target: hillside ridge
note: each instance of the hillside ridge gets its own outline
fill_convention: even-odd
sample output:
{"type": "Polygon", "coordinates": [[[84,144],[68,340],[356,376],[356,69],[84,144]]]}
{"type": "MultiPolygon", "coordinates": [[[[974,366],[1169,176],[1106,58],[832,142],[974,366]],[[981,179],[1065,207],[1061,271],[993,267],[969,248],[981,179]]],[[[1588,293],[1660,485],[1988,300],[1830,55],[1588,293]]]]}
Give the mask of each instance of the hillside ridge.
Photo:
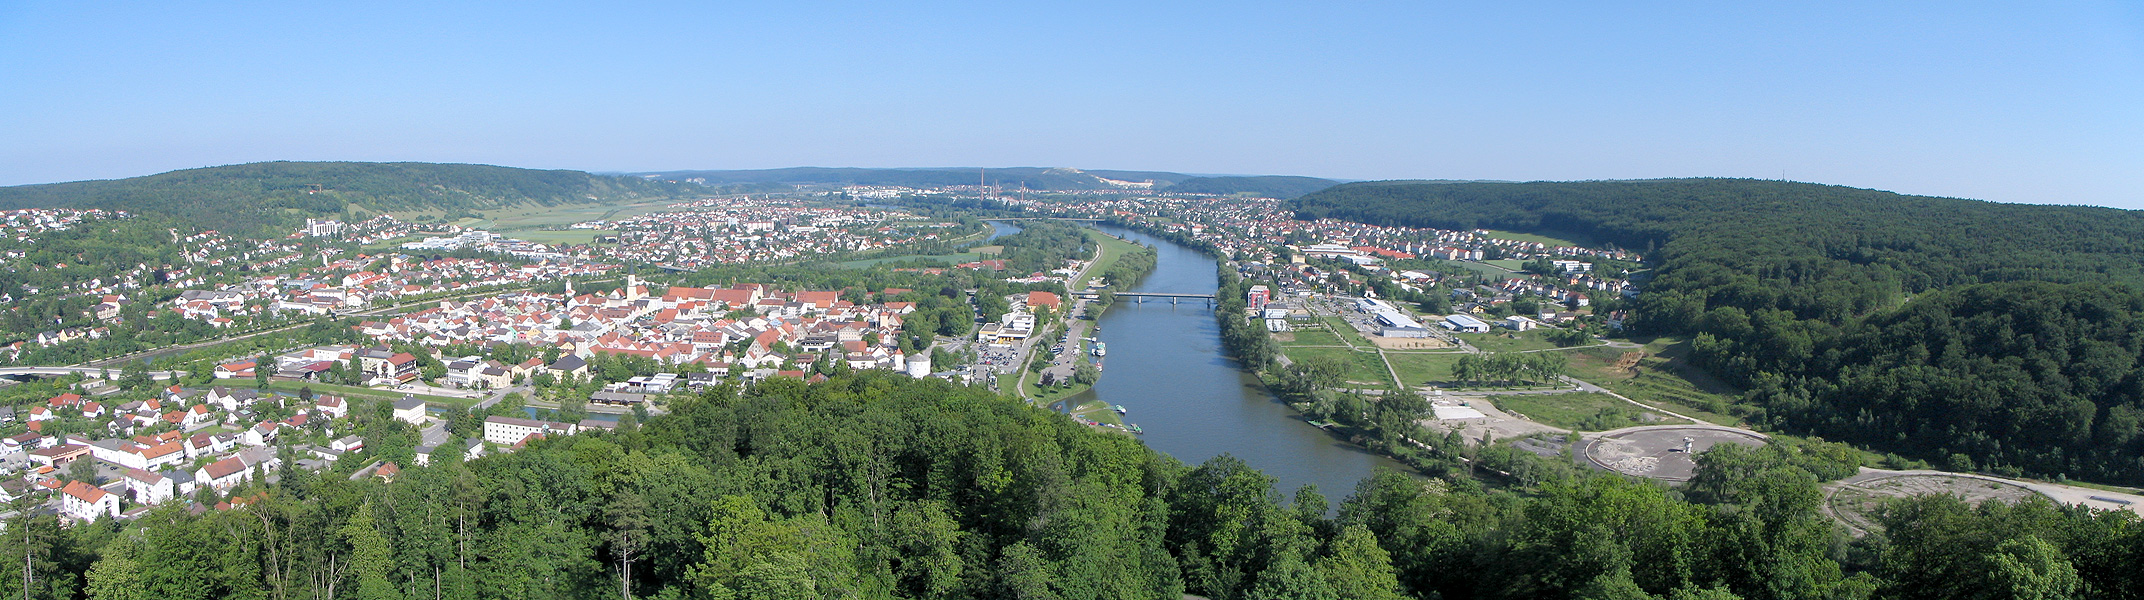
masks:
{"type": "Polygon", "coordinates": [[[305,162],[275,161],[180,170],[132,178],[0,187],[0,209],[62,207],[107,209],[170,217],[226,232],[263,235],[293,226],[306,218],[343,217],[357,211],[374,213],[393,211],[469,211],[519,204],[553,205],[683,196],[699,193],[696,185],[634,177],[597,175],[579,171],[525,169],[487,165],[408,162],[305,162]]]}

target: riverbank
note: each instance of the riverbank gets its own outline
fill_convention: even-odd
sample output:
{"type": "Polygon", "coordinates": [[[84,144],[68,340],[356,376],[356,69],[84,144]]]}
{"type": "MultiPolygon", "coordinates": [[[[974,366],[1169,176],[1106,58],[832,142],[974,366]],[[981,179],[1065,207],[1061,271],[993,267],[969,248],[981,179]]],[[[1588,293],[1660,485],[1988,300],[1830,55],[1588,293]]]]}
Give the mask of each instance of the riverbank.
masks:
{"type": "MultiPolygon", "coordinates": [[[[1090,390],[1064,398],[1072,407],[1094,410],[1121,405],[1129,412],[1118,418],[1143,427],[1143,444],[1192,465],[1226,454],[1277,477],[1277,490],[1287,491],[1311,484],[1328,494],[1341,495],[1380,468],[1414,472],[1414,468],[1349,442],[1347,435],[1305,425],[1305,418],[1278,398],[1224,350],[1214,306],[1230,302],[1224,293],[1213,306],[1202,300],[1183,302],[1124,302],[1101,315],[1099,339],[1109,345],[1105,374],[1090,390]]],[[[1209,252],[1141,231],[1103,225],[1097,228],[1116,237],[1156,248],[1157,267],[1134,286],[1114,291],[1204,295],[1217,293],[1219,264],[1209,252]]]]}
{"type": "MultiPolygon", "coordinates": [[[[1289,393],[1281,380],[1285,373],[1272,367],[1279,364],[1280,350],[1259,319],[1250,318],[1244,298],[1249,283],[1243,280],[1221,252],[1211,244],[1171,232],[1161,231],[1135,224],[1110,223],[1111,225],[1172,242],[1214,261],[1215,311],[1211,318],[1231,363],[1241,377],[1280,404],[1293,424],[1360,451],[1387,459],[1418,473],[1435,475],[1468,469],[1467,458],[1459,448],[1446,448],[1440,439],[1429,438],[1419,424],[1420,415],[1400,419],[1393,416],[1405,412],[1400,405],[1387,404],[1396,396],[1389,393],[1363,395],[1347,394],[1349,411],[1366,416],[1353,422],[1313,423],[1317,397],[1289,393]]],[[[1390,367],[1370,353],[1378,369],[1365,364],[1361,379],[1386,392],[1397,389],[1390,367]]],[[[1421,412],[1428,413],[1427,403],[1415,395],[1398,396],[1404,401],[1423,404],[1421,412]]],[[[1333,402],[1336,409],[1343,403],[1333,402]]]]}
{"type": "MultiPolygon", "coordinates": [[[[1045,406],[1088,391],[1100,379],[1103,361],[1095,365],[1095,379],[1083,382],[1077,375],[1079,361],[1089,361],[1092,325],[1098,322],[1114,302],[1084,299],[1077,295],[1081,289],[1094,286],[1115,271],[1116,278],[1135,283],[1154,268],[1153,261],[1130,265],[1123,260],[1149,250],[1145,247],[1094,229],[1088,228],[1097,246],[1097,256],[1066,286],[1072,294],[1073,308],[1065,311],[1051,334],[1065,336],[1064,353],[1042,372],[1057,375],[1053,380],[1067,383],[1044,386],[1032,368],[1023,368],[1018,388],[1024,400],[1045,406]],[[1128,272],[1119,270],[1120,264],[1133,267],[1128,272]]],[[[1123,422],[1108,405],[1066,407],[1068,413],[1081,418],[1083,422],[1122,426],[1123,422]]]]}

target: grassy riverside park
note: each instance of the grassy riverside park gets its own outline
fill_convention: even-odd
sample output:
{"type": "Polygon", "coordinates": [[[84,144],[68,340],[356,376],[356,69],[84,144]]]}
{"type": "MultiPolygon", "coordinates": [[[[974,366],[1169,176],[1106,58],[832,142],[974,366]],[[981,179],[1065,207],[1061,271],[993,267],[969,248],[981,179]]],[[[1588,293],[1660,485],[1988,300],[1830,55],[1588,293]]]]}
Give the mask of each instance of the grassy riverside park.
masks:
{"type": "Polygon", "coordinates": [[[1400,352],[1388,351],[1385,357],[1399,377],[1408,385],[1417,388],[1428,385],[1451,388],[1452,366],[1466,353],[1458,351],[1412,352],[1400,352]]]}
{"type": "MultiPolygon", "coordinates": [[[[1599,431],[1649,423],[1638,416],[1644,411],[1610,395],[1590,392],[1573,392],[1557,394],[1525,394],[1490,396],[1491,401],[1501,410],[1523,415],[1536,422],[1575,431],[1599,431]],[[1620,411],[1622,418],[1605,422],[1594,418],[1605,410],[1620,411]]],[[[1659,423],[1681,423],[1680,419],[1659,415],[1662,419],[1659,423]]]]}
{"type": "Polygon", "coordinates": [[[1358,389],[1394,389],[1388,372],[1376,353],[1371,351],[1358,351],[1337,347],[1291,347],[1284,350],[1291,360],[1298,361],[1320,358],[1339,360],[1345,367],[1342,376],[1342,387],[1358,389]]]}
{"type": "Polygon", "coordinates": [[[1294,336],[1292,340],[1278,343],[1283,347],[1310,346],[1344,346],[1342,340],[1334,333],[1319,329],[1297,329],[1290,332],[1294,336]]]}
{"type": "Polygon", "coordinates": [[[1502,352],[1548,350],[1553,350],[1559,348],[1546,337],[1551,330],[1543,328],[1524,332],[1511,332],[1499,330],[1493,333],[1481,334],[1460,333],[1452,334],[1457,338],[1485,352],[1502,352]]]}

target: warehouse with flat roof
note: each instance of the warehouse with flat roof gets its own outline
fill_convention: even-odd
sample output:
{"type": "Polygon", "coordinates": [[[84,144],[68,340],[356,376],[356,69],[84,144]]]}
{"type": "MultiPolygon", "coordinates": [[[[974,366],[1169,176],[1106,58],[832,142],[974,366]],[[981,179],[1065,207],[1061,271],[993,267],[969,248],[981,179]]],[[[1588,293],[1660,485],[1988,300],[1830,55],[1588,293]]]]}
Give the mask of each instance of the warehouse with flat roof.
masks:
{"type": "Polygon", "coordinates": [[[1445,327],[1454,331],[1473,333],[1486,333],[1490,331],[1490,326],[1486,323],[1469,315],[1459,314],[1454,314],[1445,317],[1442,324],[1445,327]]]}

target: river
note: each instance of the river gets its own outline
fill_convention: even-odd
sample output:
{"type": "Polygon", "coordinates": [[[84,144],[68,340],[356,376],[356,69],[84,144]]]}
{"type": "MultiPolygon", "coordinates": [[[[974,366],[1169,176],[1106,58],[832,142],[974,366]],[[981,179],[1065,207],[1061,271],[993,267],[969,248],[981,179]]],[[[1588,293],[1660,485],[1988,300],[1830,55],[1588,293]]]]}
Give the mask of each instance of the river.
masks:
{"type": "Polygon", "coordinates": [[[1019,233],[1023,228],[1009,221],[995,220],[988,220],[984,222],[992,229],[991,234],[987,237],[985,241],[995,240],[1004,236],[1019,233]]]}
{"type": "MultiPolygon", "coordinates": [[[[1075,405],[1094,399],[1127,407],[1126,422],[1139,424],[1146,433],[1140,437],[1149,446],[1192,465],[1228,453],[1278,479],[1277,490],[1287,497],[1300,485],[1315,484],[1326,497],[1336,503],[1379,466],[1408,470],[1395,460],[1370,453],[1310,425],[1222,352],[1218,325],[1210,307],[1201,299],[1173,305],[1167,300],[1148,299],[1141,303],[1121,298],[1102,316],[1100,340],[1109,345],[1103,375],[1093,389],[1069,399],[1075,405]]],[[[1217,288],[1216,261],[1201,252],[1161,239],[1116,227],[1101,226],[1104,232],[1158,248],[1157,268],[1131,291],[1213,294],[1217,288]]]]}

